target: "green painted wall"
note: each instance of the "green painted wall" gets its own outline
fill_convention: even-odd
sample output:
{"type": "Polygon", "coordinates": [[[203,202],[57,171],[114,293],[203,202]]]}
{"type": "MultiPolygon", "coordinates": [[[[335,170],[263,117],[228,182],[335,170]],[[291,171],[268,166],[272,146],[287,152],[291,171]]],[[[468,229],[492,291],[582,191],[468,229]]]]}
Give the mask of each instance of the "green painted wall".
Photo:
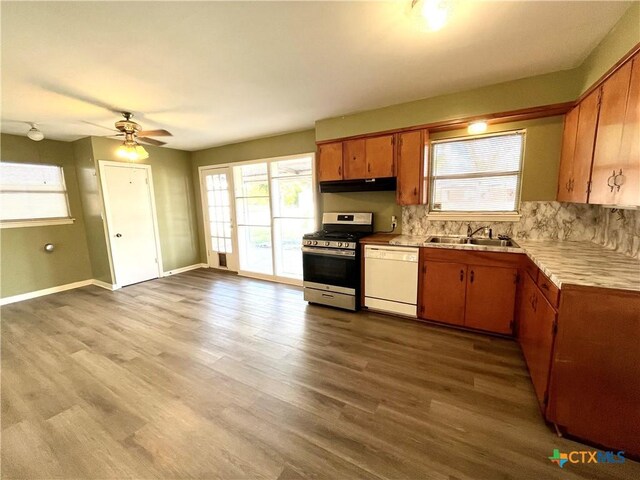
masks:
{"type": "MultiPolygon", "coordinates": [[[[488,133],[500,132],[514,130],[526,129],[524,160],[522,176],[521,201],[555,201],[556,195],[564,116],[546,118],[488,126],[488,133]]],[[[466,129],[438,133],[430,135],[433,140],[463,136],[468,135],[466,129]]]]}
{"type": "MultiPolygon", "coordinates": [[[[167,148],[144,146],[151,156],[140,163],[151,165],[153,178],[158,224],[164,272],[171,270],[200,263],[200,253],[198,239],[198,225],[196,221],[196,212],[200,197],[195,195],[189,152],[167,148]]],[[[91,137],[94,160],[122,161],[114,154],[121,141],[100,137],[91,137]]]]}
{"type": "Polygon", "coordinates": [[[0,229],[0,297],[7,297],[62,285],[92,278],[84,227],[84,223],[74,160],[73,148],[70,143],[47,140],[35,142],[25,137],[3,134],[0,138],[0,161],[39,163],[58,165],[63,167],[70,205],[71,214],[76,220],[74,224],[64,225],[0,229]],[[52,253],[44,252],[43,247],[45,243],[53,243],[57,249],[52,253]]]}
{"type": "Polygon", "coordinates": [[[496,112],[515,110],[528,107],[572,101],[578,96],[580,80],[572,69],[488,86],[468,91],[424,99],[378,109],[322,120],[316,121],[316,134],[318,141],[424,124],[463,117],[479,115],[496,112]]]}
{"type": "Polygon", "coordinates": [[[329,193],[321,194],[323,211],[328,212],[342,211],[349,212],[374,212],[374,227],[375,231],[387,231],[391,229],[391,216],[396,214],[398,221],[398,226],[395,232],[401,234],[401,229],[402,207],[396,204],[396,191],[390,192],[359,192],[337,193],[329,193]]]}
{"type": "Polygon", "coordinates": [[[85,226],[86,239],[93,278],[109,284],[113,283],[109,260],[109,256],[104,225],[102,215],[102,200],[100,194],[91,138],[87,137],[73,142],[73,148],[85,226]]]}
{"type": "Polygon", "coordinates": [[[588,56],[579,68],[578,73],[580,77],[580,93],[584,92],[592,85],[610,68],[636,45],[640,42],[640,2],[634,2],[609,33],[588,56]]]}

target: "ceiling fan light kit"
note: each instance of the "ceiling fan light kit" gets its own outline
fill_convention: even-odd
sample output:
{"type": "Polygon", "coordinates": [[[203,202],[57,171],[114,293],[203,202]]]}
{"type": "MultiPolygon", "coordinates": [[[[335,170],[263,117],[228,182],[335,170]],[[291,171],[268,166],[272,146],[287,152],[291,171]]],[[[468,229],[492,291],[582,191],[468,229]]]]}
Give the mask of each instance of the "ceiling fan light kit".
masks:
{"type": "Polygon", "coordinates": [[[38,129],[36,124],[31,124],[31,128],[30,129],[27,133],[27,137],[32,140],[35,141],[40,141],[44,139],[44,134],[38,129]]]}
{"type": "Polygon", "coordinates": [[[115,125],[116,129],[122,133],[117,135],[124,135],[125,139],[122,145],[116,151],[117,156],[130,161],[143,160],[149,158],[149,153],[137,141],[157,146],[161,146],[167,143],[163,142],[147,137],[150,136],[172,136],[172,134],[166,130],[162,130],[143,131],[138,123],[131,120],[133,114],[129,112],[121,112],[125,120],[116,121],[115,125]]]}

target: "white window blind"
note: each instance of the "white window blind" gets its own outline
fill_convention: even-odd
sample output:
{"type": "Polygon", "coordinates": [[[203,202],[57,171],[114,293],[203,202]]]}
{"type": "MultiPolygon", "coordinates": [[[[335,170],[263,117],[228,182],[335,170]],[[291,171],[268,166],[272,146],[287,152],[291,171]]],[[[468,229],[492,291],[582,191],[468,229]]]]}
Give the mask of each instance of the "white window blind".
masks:
{"type": "Polygon", "coordinates": [[[519,193],[524,140],[524,131],[518,131],[471,138],[436,141],[432,143],[431,182],[431,212],[483,212],[512,214],[518,211],[519,193]]]}
{"type": "Polygon", "coordinates": [[[49,219],[70,218],[65,182],[62,167],[50,165],[0,162],[0,222],[8,222],[49,219]]]}

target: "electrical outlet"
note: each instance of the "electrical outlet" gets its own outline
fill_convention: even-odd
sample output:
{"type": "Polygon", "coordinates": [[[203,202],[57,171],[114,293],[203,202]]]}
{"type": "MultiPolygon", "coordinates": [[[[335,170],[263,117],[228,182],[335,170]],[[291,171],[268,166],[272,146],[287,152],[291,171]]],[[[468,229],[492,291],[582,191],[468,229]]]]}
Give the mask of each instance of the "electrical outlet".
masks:
{"type": "Polygon", "coordinates": [[[391,225],[394,230],[397,226],[397,217],[394,215],[392,215],[391,218],[391,225]]]}

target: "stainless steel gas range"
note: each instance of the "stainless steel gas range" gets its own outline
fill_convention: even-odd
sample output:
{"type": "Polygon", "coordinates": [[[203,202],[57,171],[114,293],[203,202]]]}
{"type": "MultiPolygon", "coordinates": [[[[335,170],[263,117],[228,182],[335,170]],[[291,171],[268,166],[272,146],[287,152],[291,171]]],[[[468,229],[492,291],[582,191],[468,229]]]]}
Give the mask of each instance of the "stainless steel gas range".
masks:
{"type": "Polygon", "coordinates": [[[304,235],[302,244],[303,260],[303,276],[304,298],[311,303],[322,304],[355,311],[360,308],[361,259],[359,239],[373,232],[373,213],[323,213],[323,230],[304,235]]]}

